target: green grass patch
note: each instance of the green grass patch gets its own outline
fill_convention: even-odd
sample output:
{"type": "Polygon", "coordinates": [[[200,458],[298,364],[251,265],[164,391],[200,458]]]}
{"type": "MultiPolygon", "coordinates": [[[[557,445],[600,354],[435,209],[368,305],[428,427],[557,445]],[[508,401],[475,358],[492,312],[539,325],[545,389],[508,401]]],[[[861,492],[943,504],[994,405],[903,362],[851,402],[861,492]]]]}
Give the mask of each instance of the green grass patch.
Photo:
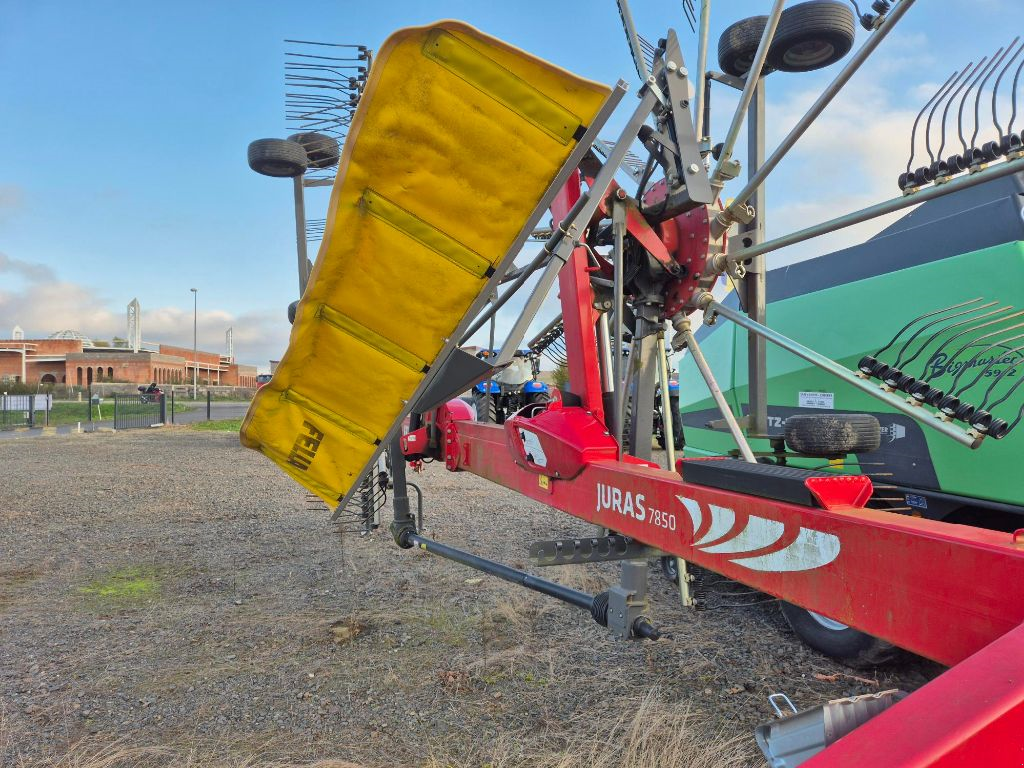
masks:
{"type": "MultiPolygon", "coordinates": [[[[55,426],[80,423],[86,424],[89,420],[89,405],[85,400],[81,402],[71,401],[54,401],[49,418],[49,426],[55,426]]],[[[99,409],[93,405],[92,410],[93,419],[97,421],[105,421],[112,420],[114,408],[112,399],[105,398],[99,409]]],[[[194,409],[193,405],[175,401],[174,413],[180,413],[194,409]]],[[[41,410],[35,414],[35,426],[41,426],[45,424],[45,414],[41,410]]],[[[170,409],[170,404],[168,400],[168,416],[170,409]]]]}
{"type": "Polygon", "coordinates": [[[160,578],[157,570],[151,567],[134,566],[115,570],[98,577],[79,589],[82,594],[101,604],[129,604],[147,601],[158,597],[160,592],[160,578]]]}
{"type": "Polygon", "coordinates": [[[227,419],[223,420],[216,420],[199,422],[189,425],[194,429],[202,431],[212,431],[237,432],[241,430],[242,419],[227,419]]]}

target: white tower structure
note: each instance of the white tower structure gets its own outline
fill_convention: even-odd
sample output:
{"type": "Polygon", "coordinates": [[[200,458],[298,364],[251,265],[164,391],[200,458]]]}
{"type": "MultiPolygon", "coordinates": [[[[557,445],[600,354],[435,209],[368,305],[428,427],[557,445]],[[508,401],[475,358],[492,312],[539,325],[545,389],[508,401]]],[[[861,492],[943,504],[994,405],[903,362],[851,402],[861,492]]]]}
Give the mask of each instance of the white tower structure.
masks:
{"type": "Polygon", "coordinates": [[[141,311],[138,299],[134,298],[127,306],[127,342],[132,351],[137,353],[140,350],[142,341],[141,320],[141,311]]]}
{"type": "Polygon", "coordinates": [[[233,331],[233,327],[229,327],[226,332],[225,336],[226,340],[227,356],[230,361],[234,363],[234,352],[233,331]]]}
{"type": "Polygon", "coordinates": [[[12,335],[12,340],[24,340],[25,337],[23,329],[17,325],[13,328],[12,335]]]}

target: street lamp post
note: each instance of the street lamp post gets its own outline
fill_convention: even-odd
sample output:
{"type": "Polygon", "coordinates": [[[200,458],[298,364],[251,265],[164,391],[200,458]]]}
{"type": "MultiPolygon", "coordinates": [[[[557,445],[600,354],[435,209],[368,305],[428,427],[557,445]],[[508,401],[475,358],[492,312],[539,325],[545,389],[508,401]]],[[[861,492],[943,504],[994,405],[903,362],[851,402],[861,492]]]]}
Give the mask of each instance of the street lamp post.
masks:
{"type": "Polygon", "coordinates": [[[198,384],[198,365],[197,342],[197,288],[190,288],[194,298],[194,323],[193,346],[193,400],[197,400],[198,384]]]}

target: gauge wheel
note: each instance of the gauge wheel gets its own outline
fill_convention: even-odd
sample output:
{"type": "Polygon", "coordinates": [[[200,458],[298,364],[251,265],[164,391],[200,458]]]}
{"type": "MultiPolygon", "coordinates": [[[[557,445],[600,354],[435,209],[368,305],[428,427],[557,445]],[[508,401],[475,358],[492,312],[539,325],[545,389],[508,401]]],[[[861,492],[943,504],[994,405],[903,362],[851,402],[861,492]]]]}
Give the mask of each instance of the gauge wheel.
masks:
{"type": "Polygon", "coordinates": [[[660,565],[662,573],[671,583],[679,585],[679,574],[677,557],[670,555],[660,557],[660,565]]]}
{"type": "Polygon", "coordinates": [[[308,160],[308,167],[314,169],[325,169],[338,164],[340,156],[339,145],[337,139],[327,134],[316,132],[303,132],[290,135],[287,139],[300,145],[305,149],[308,160]]]}
{"type": "Polygon", "coordinates": [[[787,8],[782,13],[765,62],[773,69],[786,72],[808,72],[826,67],[842,59],[853,47],[856,26],[853,11],[848,3],[835,0],[812,0],[787,8]]]}
{"type": "Polygon", "coordinates": [[[829,457],[863,453],[875,450],[880,446],[881,432],[878,420],[873,416],[866,414],[798,414],[787,418],[785,424],[785,440],[790,449],[802,455],[820,457],[829,457]]]}
{"type": "MultiPolygon", "coordinates": [[[[738,77],[745,75],[751,67],[767,21],[767,16],[761,15],[740,20],[726,28],[719,39],[718,53],[719,67],[727,74],[738,77]]],[[[766,75],[771,71],[766,62],[761,75],[766,75]]]]}
{"type": "Polygon", "coordinates": [[[250,143],[248,147],[248,164],[252,170],[263,175],[274,177],[294,177],[301,176],[305,171],[308,165],[308,160],[305,149],[296,142],[280,139],[260,139],[250,143]]]}
{"type": "Polygon", "coordinates": [[[903,653],[896,646],[822,615],[780,600],[780,606],[783,616],[796,635],[810,647],[852,668],[865,669],[890,664],[899,660],[903,653]]]}

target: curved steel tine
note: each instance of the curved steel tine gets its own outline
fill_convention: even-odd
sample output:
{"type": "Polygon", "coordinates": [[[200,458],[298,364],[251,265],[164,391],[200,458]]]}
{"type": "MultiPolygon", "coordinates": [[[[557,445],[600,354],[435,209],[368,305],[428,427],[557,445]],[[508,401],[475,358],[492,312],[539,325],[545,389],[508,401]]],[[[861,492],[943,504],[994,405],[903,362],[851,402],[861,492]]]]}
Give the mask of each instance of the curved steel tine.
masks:
{"type": "MultiPolygon", "coordinates": [[[[949,360],[954,360],[970,347],[985,339],[989,338],[998,334],[1019,329],[1024,327],[1024,323],[1018,323],[1008,327],[1001,328],[971,339],[948,357],[949,360]]],[[[926,382],[934,378],[938,373],[933,370],[933,374],[926,376],[928,365],[927,363],[920,379],[926,382]]],[[[1024,315],[1024,310],[1000,319],[1004,320],[1009,319],[1020,315],[1024,315]]],[[[980,352],[969,358],[965,365],[969,366],[971,361],[977,358],[982,352],[980,352]]],[[[947,341],[932,355],[932,358],[940,354],[947,341]]],[[[1000,342],[997,342],[986,348],[985,352],[994,347],[1000,342]]],[[[1011,341],[1024,336],[1024,334],[1010,338],[1011,341]]]]}
{"type": "MultiPolygon", "coordinates": [[[[998,384],[1007,374],[1016,369],[1019,363],[1016,363],[1011,365],[1003,371],[998,374],[986,390],[984,395],[978,407],[978,410],[985,409],[989,398],[998,384]]],[[[1015,348],[1006,354],[1011,355],[1024,351],[1024,344],[1015,348]]],[[[1004,401],[1005,397],[988,407],[993,407],[1004,401]]],[[[998,362],[999,358],[997,357],[992,363],[998,362]]]]}
{"type": "MultiPolygon", "coordinates": [[[[933,358],[941,353],[946,346],[956,339],[985,327],[998,324],[1024,315],[1024,309],[1008,315],[1004,315],[972,327],[967,328],[955,334],[943,342],[939,346],[931,356],[933,358]]],[[[954,359],[972,344],[976,343],[980,340],[1019,327],[1024,327],[1024,323],[1008,328],[999,328],[981,336],[973,338],[965,344],[950,357],[954,359]]],[[[924,378],[928,368],[927,361],[919,379],[928,380],[924,378]]],[[[912,361],[907,360],[907,364],[912,361]]]]}
{"type": "Polygon", "coordinates": [[[979,61],[977,73],[973,77],[969,86],[963,93],[958,110],[957,122],[958,130],[958,135],[962,145],[962,153],[966,157],[968,152],[968,148],[966,140],[963,133],[962,119],[964,106],[969,95],[987,68],[988,57],[986,56],[979,61]]]}
{"type": "Polygon", "coordinates": [[[899,337],[911,327],[918,322],[927,318],[982,301],[982,297],[976,297],[976,298],[927,313],[918,316],[910,321],[901,328],[887,344],[873,354],[876,358],[895,344],[899,337]]]}
{"type": "Polygon", "coordinates": [[[971,141],[971,149],[975,148],[980,126],[980,117],[979,113],[980,99],[986,83],[991,75],[1002,62],[1009,50],[1009,46],[1005,50],[1000,48],[1001,53],[996,54],[998,58],[994,58],[987,70],[985,75],[978,89],[975,99],[975,110],[974,114],[975,124],[974,130],[971,141]]]}
{"type": "MultiPolygon", "coordinates": [[[[1009,387],[1002,397],[987,406],[985,400],[979,408],[991,411],[1011,397],[1018,387],[1024,382],[1024,378],[1020,378],[1009,387]]],[[[1017,362],[997,377],[1001,378],[1018,368],[1019,364],[1017,362]]],[[[994,387],[997,381],[993,383],[994,387]]]]}
{"type": "Polygon", "coordinates": [[[1012,423],[1009,424],[1006,430],[1006,434],[1009,434],[1020,422],[1024,416],[1024,405],[1022,405],[1018,412],[1017,416],[1012,423]]]}
{"type": "Polygon", "coordinates": [[[969,318],[942,328],[931,335],[922,345],[914,355],[902,362],[902,366],[907,366],[920,356],[935,340],[943,334],[955,328],[966,325],[968,327],[953,336],[954,340],[965,333],[971,332],[991,324],[994,320],[980,324],[976,321],[999,315],[995,321],[1002,321],[1008,317],[1005,313],[1012,310],[1013,306],[1005,306],[972,318],[969,318]]]}
{"type": "MultiPolygon", "coordinates": [[[[1012,86],[1012,91],[1011,100],[1012,108],[1011,117],[1007,127],[1008,134],[1013,132],[1013,125],[1015,121],[1017,112],[1017,94],[1018,82],[1023,68],[1024,70],[1024,57],[1017,67],[1012,86]]],[[[1021,48],[1024,49],[1024,43],[1021,48]]]]}
{"type": "MultiPolygon", "coordinates": [[[[954,71],[940,87],[924,105],[921,109],[914,121],[911,134],[911,142],[910,153],[905,171],[909,174],[912,166],[916,148],[916,131],[921,118],[933,101],[937,102],[955,76],[958,80],[962,72],[954,71]]],[[[927,146],[928,131],[926,127],[925,135],[927,146]]]]}
{"type": "MultiPolygon", "coordinates": [[[[985,375],[990,368],[996,363],[999,358],[995,356],[979,373],[970,383],[962,387],[955,392],[952,392],[952,386],[950,389],[951,394],[957,397],[974,387],[985,375]]],[[[1018,350],[1011,350],[1011,354],[1018,350]]],[[[953,377],[955,382],[957,377],[953,377]]],[[[1024,349],[1024,347],[1020,347],[1020,349],[1024,349]]]]}
{"type": "MultiPolygon", "coordinates": [[[[1004,134],[998,119],[997,108],[997,96],[1001,80],[1015,60],[1024,48],[1024,43],[1022,43],[1008,60],[998,76],[994,84],[992,94],[992,114],[993,122],[997,130],[997,142],[1004,134]]],[[[1010,45],[1011,49],[1019,39],[1018,35],[1010,45]]]]}
{"type": "MultiPolygon", "coordinates": [[[[996,305],[998,302],[993,301],[955,313],[947,317],[940,318],[926,324],[916,331],[904,344],[901,348],[894,363],[894,367],[900,367],[903,355],[905,354],[910,344],[915,341],[920,334],[939,323],[986,309],[996,305]]],[[[976,318],[969,318],[963,322],[968,322],[976,318]]]]}
{"type": "Polygon", "coordinates": [[[924,132],[925,140],[925,148],[929,158],[929,164],[934,163],[936,158],[931,149],[930,134],[930,128],[935,112],[947,93],[951,92],[956,81],[965,70],[959,72],[955,71],[947,81],[946,85],[943,86],[944,91],[940,99],[936,100],[929,113],[924,132]]]}
{"type": "Polygon", "coordinates": [[[949,109],[953,102],[960,93],[964,86],[968,83],[978,70],[984,59],[976,64],[969,62],[963,71],[967,72],[967,76],[963,79],[952,93],[944,106],[941,124],[941,132],[942,138],[937,153],[941,161],[946,141],[946,121],[949,109]]]}

